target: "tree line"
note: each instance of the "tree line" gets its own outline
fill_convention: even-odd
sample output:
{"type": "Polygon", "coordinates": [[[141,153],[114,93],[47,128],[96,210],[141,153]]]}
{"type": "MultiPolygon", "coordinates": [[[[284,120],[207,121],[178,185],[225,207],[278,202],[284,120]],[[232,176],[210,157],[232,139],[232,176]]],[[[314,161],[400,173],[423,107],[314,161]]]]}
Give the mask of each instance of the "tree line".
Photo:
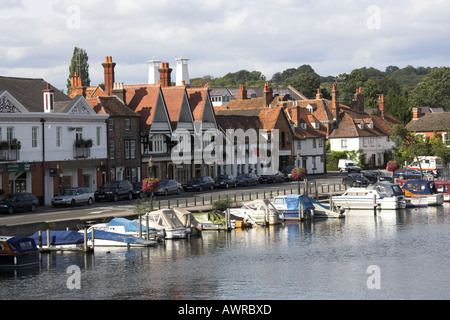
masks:
{"type": "Polygon", "coordinates": [[[352,100],[356,90],[360,88],[365,97],[365,109],[377,109],[377,103],[378,95],[383,94],[385,99],[386,111],[394,116],[406,125],[412,118],[412,107],[421,106],[427,106],[435,108],[442,108],[446,111],[450,111],[450,67],[418,67],[408,66],[401,68],[394,66],[389,66],[383,71],[370,67],[355,69],[349,73],[344,73],[337,76],[319,76],[311,66],[306,64],[296,68],[290,68],[274,74],[269,81],[260,71],[253,71],[241,70],[234,73],[228,73],[224,77],[214,78],[209,75],[191,80],[191,86],[202,86],[207,83],[212,87],[236,87],[243,83],[248,87],[262,87],[267,80],[272,87],[285,87],[289,85],[293,87],[308,98],[314,99],[318,88],[321,88],[324,98],[331,99],[332,84],[337,82],[340,94],[340,102],[346,106],[352,100]]]}

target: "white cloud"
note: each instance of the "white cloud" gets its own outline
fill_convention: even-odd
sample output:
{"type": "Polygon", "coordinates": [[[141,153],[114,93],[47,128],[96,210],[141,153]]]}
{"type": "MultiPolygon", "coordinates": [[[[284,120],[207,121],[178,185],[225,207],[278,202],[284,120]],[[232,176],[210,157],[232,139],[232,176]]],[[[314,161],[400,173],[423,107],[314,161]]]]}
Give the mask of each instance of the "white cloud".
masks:
{"type": "Polygon", "coordinates": [[[15,71],[20,71],[19,76],[41,72],[57,87],[65,88],[70,59],[75,46],[84,48],[89,56],[91,79],[93,84],[104,82],[101,64],[106,56],[112,56],[116,64],[116,79],[128,83],[146,82],[147,68],[145,61],[153,57],[175,65],[174,59],[181,54],[191,59],[189,72],[192,77],[200,77],[207,74],[217,77],[243,69],[261,71],[269,80],[275,72],[297,67],[303,64],[309,64],[321,75],[337,75],[364,66],[382,69],[389,65],[439,66],[448,64],[450,52],[448,37],[450,33],[450,22],[446,16],[450,9],[450,2],[442,0],[421,1],[417,0],[385,1],[351,0],[335,1],[327,0],[303,1],[283,0],[239,1],[235,0],[185,1],[164,0],[158,1],[91,0],[13,1],[0,1],[0,39],[3,49],[0,53],[2,75],[11,75],[15,71]],[[368,28],[368,19],[374,18],[367,9],[372,6],[379,9],[379,28],[368,28]]]}

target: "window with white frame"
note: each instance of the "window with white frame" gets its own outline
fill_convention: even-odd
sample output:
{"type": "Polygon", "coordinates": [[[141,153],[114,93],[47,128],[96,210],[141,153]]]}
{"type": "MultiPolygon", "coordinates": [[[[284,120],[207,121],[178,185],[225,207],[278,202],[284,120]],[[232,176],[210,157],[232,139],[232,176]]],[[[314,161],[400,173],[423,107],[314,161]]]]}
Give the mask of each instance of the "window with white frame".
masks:
{"type": "Polygon", "coordinates": [[[82,140],[83,130],[83,128],[82,127],[78,127],[75,129],[76,133],[76,139],[77,141],[82,140]]]}
{"type": "Polygon", "coordinates": [[[98,146],[102,145],[101,144],[101,139],[102,133],[101,135],[102,127],[96,127],[96,141],[98,146]]]}
{"type": "Polygon", "coordinates": [[[125,129],[126,131],[130,131],[131,129],[131,121],[128,117],[126,120],[125,118],[125,129]]]}
{"type": "Polygon", "coordinates": [[[109,141],[109,157],[110,159],[114,159],[115,157],[115,142],[113,141],[109,141]]]}
{"type": "Polygon", "coordinates": [[[37,148],[38,146],[38,133],[39,127],[32,127],[32,138],[31,140],[32,144],[32,148],[37,148]]]}
{"type": "Polygon", "coordinates": [[[11,142],[14,138],[14,127],[7,127],[7,142],[10,143],[11,143],[11,142]]]}
{"type": "Polygon", "coordinates": [[[446,147],[450,147],[450,134],[448,131],[447,133],[443,133],[443,142],[446,147]]]}
{"type": "Polygon", "coordinates": [[[61,147],[62,135],[62,128],[63,127],[59,126],[57,127],[56,128],[56,147],[61,147]]]}
{"type": "Polygon", "coordinates": [[[347,148],[347,139],[341,139],[341,148],[347,148]]]}
{"type": "Polygon", "coordinates": [[[318,145],[319,147],[323,147],[323,139],[318,139],[318,145]]]}
{"type": "Polygon", "coordinates": [[[135,159],[136,152],[135,149],[135,141],[133,140],[126,140],[124,144],[125,150],[125,159],[135,159]]]}
{"type": "Polygon", "coordinates": [[[151,142],[152,150],[154,153],[164,153],[165,151],[165,142],[164,135],[160,134],[156,134],[151,138],[151,142]]]}

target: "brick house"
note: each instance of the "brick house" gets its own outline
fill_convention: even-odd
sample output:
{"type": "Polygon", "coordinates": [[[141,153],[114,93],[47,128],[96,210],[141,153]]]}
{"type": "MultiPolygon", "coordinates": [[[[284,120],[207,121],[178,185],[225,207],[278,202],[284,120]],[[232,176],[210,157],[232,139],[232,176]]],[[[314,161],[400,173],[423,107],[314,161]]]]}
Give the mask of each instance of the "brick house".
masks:
{"type": "MultiPolygon", "coordinates": [[[[216,170],[215,166],[211,166],[204,163],[198,164],[190,163],[176,164],[172,161],[171,152],[174,145],[172,138],[173,132],[179,129],[185,129],[193,136],[195,123],[205,131],[209,128],[217,128],[213,109],[207,88],[188,88],[182,79],[180,85],[172,86],[171,76],[172,70],[167,62],[152,60],[150,65],[149,84],[126,85],[115,82],[115,64],[110,57],[106,57],[103,67],[105,80],[103,84],[91,87],[83,87],[79,81],[74,81],[74,85],[70,89],[70,95],[81,94],[89,99],[95,97],[110,97],[115,96],[132,111],[140,115],[139,133],[140,147],[135,149],[140,151],[141,166],[141,178],[145,178],[150,176],[162,179],[175,179],[181,182],[185,182],[197,175],[215,175],[216,170]]],[[[186,59],[182,58],[178,66],[183,73],[187,71],[186,59]]]]}
{"type": "Polygon", "coordinates": [[[444,112],[442,109],[436,110],[427,107],[418,108],[420,107],[414,107],[413,110],[413,119],[406,125],[406,129],[411,132],[429,137],[431,137],[436,133],[441,135],[445,146],[450,147],[450,112],[444,112]],[[431,109],[431,112],[423,112],[428,111],[431,109]]]}

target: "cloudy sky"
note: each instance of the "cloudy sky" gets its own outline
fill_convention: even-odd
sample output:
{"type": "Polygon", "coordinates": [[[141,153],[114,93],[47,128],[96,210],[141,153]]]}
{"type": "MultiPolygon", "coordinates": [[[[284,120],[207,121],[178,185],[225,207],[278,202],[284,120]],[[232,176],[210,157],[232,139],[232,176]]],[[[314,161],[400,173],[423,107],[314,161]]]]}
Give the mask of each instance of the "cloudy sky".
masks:
{"type": "Polygon", "coordinates": [[[103,83],[103,69],[101,65],[106,56],[112,56],[116,65],[116,81],[131,84],[146,83],[148,71],[146,61],[153,58],[167,62],[174,67],[176,58],[182,55],[189,58],[189,71],[191,78],[207,75],[218,77],[243,69],[261,71],[269,80],[275,72],[309,63],[320,76],[336,75],[366,66],[383,70],[391,64],[401,68],[407,65],[420,66],[450,66],[450,0],[400,0],[396,1],[336,0],[184,0],[76,0],[0,0],[0,76],[9,76],[43,78],[61,89],[65,89],[69,64],[75,45],[85,49],[89,57],[91,85],[103,83]]]}

